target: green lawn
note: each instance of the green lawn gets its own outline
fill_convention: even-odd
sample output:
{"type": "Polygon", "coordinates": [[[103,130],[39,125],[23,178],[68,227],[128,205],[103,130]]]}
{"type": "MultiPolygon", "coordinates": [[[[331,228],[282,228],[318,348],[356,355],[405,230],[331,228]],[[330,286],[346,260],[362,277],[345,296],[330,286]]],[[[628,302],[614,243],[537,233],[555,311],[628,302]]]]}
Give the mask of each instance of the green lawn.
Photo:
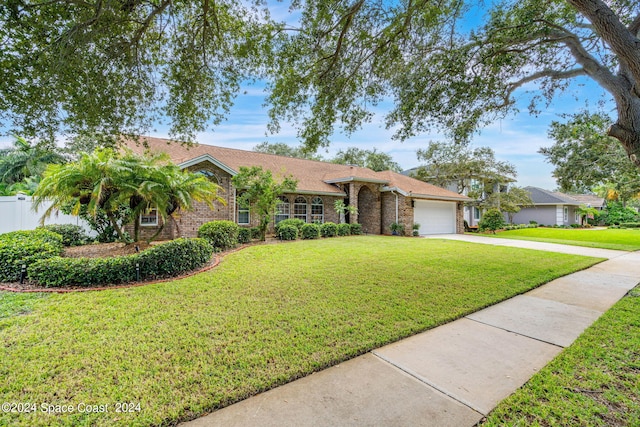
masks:
{"type": "Polygon", "coordinates": [[[575,342],[515,393],[499,405],[489,416],[482,426],[640,426],[640,288],[636,288],[608,311],[580,336],[575,342]]]}
{"type": "Polygon", "coordinates": [[[361,236],[252,247],[227,256],[218,268],[189,278],[131,289],[38,296],[1,293],[0,306],[0,402],[34,402],[38,411],[28,414],[0,412],[0,425],[164,425],[191,418],[348,359],[372,349],[444,323],[599,261],[592,258],[450,241],[387,237],[361,236]],[[44,413],[42,405],[72,405],[72,414],[44,413]],[[108,405],[104,413],[79,413],[78,405],[108,405]],[[140,403],[131,413],[115,413],[117,402],[140,403]]]}
{"type": "Polygon", "coordinates": [[[514,230],[500,232],[495,235],[490,235],[493,237],[536,241],[581,246],[630,251],[640,250],[640,229],[574,229],[546,228],[534,228],[514,230]]]}

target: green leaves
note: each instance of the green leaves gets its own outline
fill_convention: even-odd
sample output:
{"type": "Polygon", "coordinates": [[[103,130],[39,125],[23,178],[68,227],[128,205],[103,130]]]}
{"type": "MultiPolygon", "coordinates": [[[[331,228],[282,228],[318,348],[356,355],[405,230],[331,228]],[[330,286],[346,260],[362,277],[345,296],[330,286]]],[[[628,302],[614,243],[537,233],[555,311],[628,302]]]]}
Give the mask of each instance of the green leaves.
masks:
{"type": "Polygon", "coordinates": [[[221,200],[217,194],[218,186],[203,176],[184,171],[169,162],[167,154],[159,154],[138,157],[129,151],[121,155],[110,149],[99,149],[90,154],[83,154],[79,161],[63,165],[53,165],[48,168],[40,185],[34,196],[34,206],[38,206],[45,200],[52,200],[53,204],[45,213],[45,217],[51,214],[55,209],[70,208],[72,214],[79,215],[84,209],[91,216],[96,217],[102,212],[106,215],[121,240],[124,238],[123,225],[134,221],[135,240],[137,240],[138,223],[137,218],[147,208],[154,206],[164,221],[179,209],[190,210],[194,201],[202,201],[213,207],[213,202],[221,200]],[[124,218],[124,224],[118,221],[123,206],[130,208],[130,215],[124,218]]]}
{"type": "Polygon", "coordinates": [[[275,180],[270,170],[264,170],[260,167],[255,166],[253,167],[239,167],[239,173],[232,178],[232,183],[239,191],[238,203],[242,206],[250,205],[256,212],[259,219],[261,237],[264,241],[266,232],[278,202],[278,197],[286,192],[294,192],[298,183],[291,176],[285,177],[279,182],[275,180]]]}
{"type": "Polygon", "coordinates": [[[603,186],[614,191],[622,201],[626,201],[637,196],[640,191],[640,173],[635,165],[629,159],[626,152],[616,139],[606,135],[608,127],[612,124],[611,118],[605,114],[584,112],[566,116],[567,119],[565,123],[556,121],[551,124],[549,135],[556,142],[550,147],[541,148],[539,152],[545,156],[548,162],[555,166],[553,173],[562,191],[571,192],[595,191],[597,186],[603,186]]]}

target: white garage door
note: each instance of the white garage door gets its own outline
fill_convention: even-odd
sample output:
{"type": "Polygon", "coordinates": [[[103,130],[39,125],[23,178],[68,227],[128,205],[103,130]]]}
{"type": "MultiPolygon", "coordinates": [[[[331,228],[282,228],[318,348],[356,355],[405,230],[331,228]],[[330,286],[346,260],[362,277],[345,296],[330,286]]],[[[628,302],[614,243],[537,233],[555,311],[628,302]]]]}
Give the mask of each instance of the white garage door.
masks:
{"type": "Polygon", "coordinates": [[[414,207],[414,223],[420,223],[419,234],[448,234],[455,233],[456,229],[455,218],[456,220],[456,202],[443,202],[415,200],[414,207]]]}

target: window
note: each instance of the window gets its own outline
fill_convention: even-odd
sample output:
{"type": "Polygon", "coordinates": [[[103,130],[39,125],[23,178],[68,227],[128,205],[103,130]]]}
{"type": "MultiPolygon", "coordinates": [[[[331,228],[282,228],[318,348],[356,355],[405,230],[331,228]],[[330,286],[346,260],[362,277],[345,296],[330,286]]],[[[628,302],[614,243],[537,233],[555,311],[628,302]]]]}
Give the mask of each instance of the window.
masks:
{"type": "Polygon", "coordinates": [[[289,218],[290,214],[290,207],[288,198],[285,196],[280,196],[279,199],[280,200],[276,207],[275,218],[275,225],[281,221],[289,218]]]}
{"type": "Polygon", "coordinates": [[[324,208],[323,201],[320,197],[316,197],[312,199],[311,210],[311,223],[324,223],[324,208]]]}
{"type": "Polygon", "coordinates": [[[248,203],[242,201],[241,195],[238,195],[236,199],[237,201],[237,223],[240,224],[246,225],[250,224],[250,212],[248,203]]]}
{"type": "Polygon", "coordinates": [[[473,207],[473,216],[474,220],[480,220],[480,211],[477,207],[473,207]]]}
{"type": "Polygon", "coordinates": [[[149,206],[145,211],[141,213],[140,218],[140,226],[158,226],[158,212],[156,206],[149,206]]]}
{"type": "Polygon", "coordinates": [[[580,221],[580,215],[578,210],[576,209],[575,208],[574,215],[575,213],[575,218],[574,218],[576,223],[579,223],[580,221]]]}
{"type": "Polygon", "coordinates": [[[564,212],[563,219],[565,222],[568,221],[568,207],[565,206],[564,208],[564,212]]]}
{"type": "Polygon", "coordinates": [[[300,196],[295,199],[294,204],[294,218],[303,220],[303,221],[307,222],[307,201],[304,197],[300,196]]]}
{"type": "Polygon", "coordinates": [[[202,175],[204,176],[210,180],[220,185],[220,181],[216,174],[209,170],[203,169],[196,172],[194,173],[202,175]]]}

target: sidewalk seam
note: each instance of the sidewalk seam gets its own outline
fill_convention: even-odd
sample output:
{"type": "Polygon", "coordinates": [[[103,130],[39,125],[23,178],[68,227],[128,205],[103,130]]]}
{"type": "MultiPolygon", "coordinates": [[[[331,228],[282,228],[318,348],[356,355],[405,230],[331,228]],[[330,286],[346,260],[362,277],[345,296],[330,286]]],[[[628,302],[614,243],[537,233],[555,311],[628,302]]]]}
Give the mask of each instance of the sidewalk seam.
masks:
{"type": "Polygon", "coordinates": [[[475,319],[465,316],[464,318],[471,321],[500,330],[530,339],[536,341],[551,345],[557,347],[561,349],[565,349],[567,347],[551,342],[547,341],[511,330],[501,327],[488,323],[475,319]]]}
{"type": "Polygon", "coordinates": [[[486,414],[480,409],[468,402],[455,396],[443,389],[442,389],[428,381],[426,378],[422,377],[416,373],[409,369],[403,367],[395,363],[391,360],[377,353],[373,350],[371,354],[376,357],[380,360],[394,367],[427,386],[441,393],[455,401],[465,406],[484,417],[486,414]]]}

